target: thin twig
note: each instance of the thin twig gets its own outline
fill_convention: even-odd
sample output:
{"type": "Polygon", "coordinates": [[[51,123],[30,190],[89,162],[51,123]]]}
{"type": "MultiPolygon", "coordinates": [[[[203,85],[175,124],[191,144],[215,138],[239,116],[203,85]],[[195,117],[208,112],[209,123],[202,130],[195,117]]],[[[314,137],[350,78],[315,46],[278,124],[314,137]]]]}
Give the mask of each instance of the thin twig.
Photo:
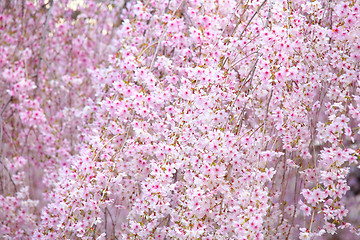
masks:
{"type": "Polygon", "coordinates": [[[105,207],[105,209],[104,216],[105,214],[104,219],[104,223],[105,233],[107,236],[107,207],[105,207]]]}
{"type": "Polygon", "coordinates": [[[241,33],[240,34],[239,39],[241,39],[247,28],[250,24],[254,18],[259,12],[260,10],[267,1],[268,0],[264,0],[264,2],[258,7],[257,11],[256,11],[248,22],[245,26],[245,27],[241,33]]]}
{"type": "MultiPolygon", "coordinates": [[[[164,30],[158,42],[158,44],[155,51],[154,56],[152,60],[149,69],[150,67],[150,71],[152,70],[153,66],[154,63],[157,57],[158,51],[160,47],[162,41],[167,31],[167,28],[170,21],[169,20],[165,26],[164,30]]],[[[175,11],[173,13],[170,19],[172,19],[175,15],[179,8],[183,5],[184,1],[184,0],[179,4],[179,5],[175,11]]]]}
{"type": "MultiPolygon", "coordinates": [[[[297,198],[299,197],[300,193],[299,191],[299,194],[297,194],[298,190],[298,183],[299,175],[299,171],[296,171],[295,189],[294,200],[294,210],[292,216],[290,227],[288,231],[287,236],[285,240],[288,240],[291,232],[291,230],[294,224],[295,217],[297,210],[298,199],[297,198]]],[[[300,185],[301,187],[301,183],[300,181],[300,185]]]]}
{"type": "Polygon", "coordinates": [[[270,95],[267,103],[265,115],[264,124],[264,135],[266,131],[266,125],[268,117],[269,107],[270,103],[273,93],[273,89],[271,89],[270,95]]]}
{"type": "Polygon", "coordinates": [[[6,109],[8,105],[9,104],[13,97],[11,96],[7,103],[4,106],[1,111],[0,116],[0,163],[4,168],[7,173],[8,173],[10,180],[14,186],[15,192],[17,192],[17,188],[15,183],[12,178],[11,174],[9,170],[3,162],[3,155],[2,157],[3,151],[3,145],[2,141],[3,135],[3,122],[2,115],[3,113],[6,109]]]}
{"type": "Polygon", "coordinates": [[[226,129],[227,125],[229,121],[232,110],[240,94],[243,87],[250,81],[250,85],[251,85],[251,81],[254,74],[255,70],[258,60],[259,55],[258,55],[256,60],[252,67],[251,71],[249,71],[249,72],[244,81],[244,82],[238,91],[238,92],[231,106],[229,111],[229,115],[227,119],[223,128],[226,129]],[[251,76],[249,79],[250,74],[251,76]]]}
{"type": "Polygon", "coordinates": [[[257,52],[253,52],[245,56],[230,66],[231,69],[235,67],[234,66],[241,62],[243,60],[256,53],[258,52],[256,51],[257,52]]]}
{"type": "Polygon", "coordinates": [[[47,35],[49,21],[53,5],[53,0],[50,0],[49,2],[50,6],[48,10],[46,18],[44,27],[42,33],[42,40],[40,50],[40,54],[37,68],[36,72],[36,76],[35,83],[36,87],[34,91],[34,95],[36,95],[36,93],[39,87],[39,75],[42,59],[43,61],[43,56],[45,45],[45,39],[46,33],[47,35]]]}
{"type": "Polygon", "coordinates": [[[270,1],[270,4],[268,13],[265,25],[265,29],[266,28],[269,26],[271,14],[271,10],[273,5],[272,1],[270,1]]]}
{"type": "MultiPolygon", "coordinates": [[[[239,39],[241,39],[246,30],[250,24],[251,22],[254,18],[259,12],[260,10],[264,5],[267,1],[268,0],[265,0],[258,8],[251,18],[250,18],[249,22],[245,25],[245,27],[240,34],[239,39]]],[[[240,20],[237,25],[236,24],[235,28],[231,34],[232,37],[237,27],[239,26],[240,22],[240,20]]],[[[266,22],[265,27],[267,27],[269,16],[270,18],[270,11],[269,9],[269,14],[268,14],[266,22]]],[[[227,59],[228,61],[228,57],[226,57],[223,62],[224,65],[227,59]]]]}
{"type": "MultiPolygon", "coordinates": [[[[265,0],[258,8],[257,10],[249,21],[248,23],[243,30],[240,35],[239,38],[240,39],[247,28],[253,19],[258,13],[262,7],[266,2],[268,0],[265,0]]],[[[259,51],[255,52],[254,52],[244,57],[238,61],[236,63],[232,64],[230,68],[232,68],[241,61],[253,54],[255,53],[259,53],[259,51]]],[[[268,25],[271,11],[270,10],[270,9],[269,10],[265,26],[265,29],[268,25]]],[[[239,93],[236,98],[233,104],[234,104],[238,97],[240,93],[239,93]]],[[[254,65],[254,67],[255,67],[258,60],[258,56],[256,62],[254,65]]],[[[227,124],[226,122],[225,127],[227,124]]],[[[233,107],[232,105],[231,109],[233,107]]],[[[236,26],[237,27],[239,24],[236,26]]],[[[272,91],[271,94],[272,96],[272,91]]]]}
{"type": "Polygon", "coordinates": [[[231,20],[238,8],[241,2],[240,0],[239,2],[236,6],[235,9],[229,19],[226,25],[217,39],[214,45],[207,55],[206,54],[205,60],[207,59],[213,50],[214,50],[218,43],[221,37],[225,31],[229,24],[231,20]]]}
{"type": "MultiPolygon", "coordinates": [[[[116,223],[115,223],[111,214],[108,208],[106,206],[105,208],[105,214],[107,212],[109,214],[113,227],[113,232],[115,229],[116,223]]],[[[116,234],[114,233],[113,233],[114,235],[116,234]]]]}
{"type": "MultiPolygon", "coordinates": [[[[240,116],[240,123],[236,126],[239,126],[237,130],[236,131],[236,135],[238,131],[242,128],[243,120],[244,120],[243,117],[242,117],[246,109],[246,107],[249,101],[249,98],[248,100],[244,105],[243,109],[240,116]]],[[[257,59],[254,65],[250,79],[249,86],[250,86],[247,92],[247,95],[249,95],[252,81],[253,79],[256,68],[256,66],[258,59],[257,59]]],[[[255,90],[260,83],[254,88],[253,92],[254,90],[255,92],[255,90]]]]}
{"type": "Polygon", "coordinates": [[[7,102],[3,107],[0,113],[0,116],[2,116],[2,115],[6,109],[9,103],[13,100],[13,96],[11,96],[7,102]]]}
{"type": "Polygon", "coordinates": [[[17,192],[17,188],[15,183],[12,178],[11,174],[9,170],[6,166],[2,159],[3,159],[3,155],[2,157],[3,151],[3,145],[2,141],[3,135],[3,122],[2,115],[5,111],[9,103],[12,101],[13,97],[11,96],[7,103],[4,106],[1,111],[0,116],[0,163],[4,168],[7,173],[8,173],[10,180],[14,187],[15,191],[16,192],[17,192]]]}

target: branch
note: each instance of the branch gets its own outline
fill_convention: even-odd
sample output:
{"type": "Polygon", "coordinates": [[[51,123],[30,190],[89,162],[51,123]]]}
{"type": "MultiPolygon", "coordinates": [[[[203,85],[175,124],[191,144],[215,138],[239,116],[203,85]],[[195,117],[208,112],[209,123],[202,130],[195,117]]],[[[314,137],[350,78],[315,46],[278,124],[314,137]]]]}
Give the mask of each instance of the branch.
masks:
{"type": "Polygon", "coordinates": [[[253,64],[252,68],[246,77],[243,84],[242,85],[238,91],[238,92],[230,108],[229,112],[230,112],[228,117],[223,128],[225,130],[229,121],[230,115],[233,108],[240,94],[243,87],[250,81],[250,86],[255,71],[259,56],[259,53],[257,57],[257,58],[254,64],[253,64]]]}
{"type": "Polygon", "coordinates": [[[9,100],[7,102],[2,109],[0,113],[0,118],[6,109],[9,103],[13,100],[13,96],[11,96],[9,100]]]}
{"type": "Polygon", "coordinates": [[[10,9],[11,5],[11,0],[6,0],[4,5],[4,9],[10,9]]]}
{"type": "Polygon", "coordinates": [[[231,20],[238,8],[241,2],[240,0],[239,2],[236,6],[234,11],[230,17],[226,25],[222,31],[220,35],[220,37],[218,37],[214,45],[207,55],[206,54],[205,60],[206,60],[215,48],[217,45],[221,37],[225,31],[229,24],[231,20]]]}
{"type": "Polygon", "coordinates": [[[271,89],[270,95],[267,103],[265,116],[264,123],[264,135],[266,131],[266,125],[268,117],[269,107],[270,103],[273,93],[273,89],[271,89]]]}
{"type": "MultiPolygon", "coordinates": [[[[151,72],[154,63],[157,57],[158,51],[160,47],[160,45],[164,37],[167,30],[167,27],[169,23],[169,21],[168,21],[161,36],[155,51],[155,53],[150,65],[150,70],[151,72]]],[[[183,0],[175,10],[172,15],[170,19],[172,19],[175,15],[178,10],[181,6],[181,4],[182,6],[184,2],[183,0]]]]}
{"type": "Polygon", "coordinates": [[[3,162],[2,160],[3,156],[2,157],[3,151],[3,145],[2,141],[3,135],[3,122],[2,115],[5,111],[9,104],[13,99],[12,95],[9,100],[7,102],[3,107],[0,113],[0,163],[4,168],[7,173],[8,173],[10,180],[14,186],[15,192],[17,192],[17,188],[15,183],[12,178],[11,174],[9,170],[3,162]]]}
{"type": "Polygon", "coordinates": [[[2,142],[3,130],[2,121],[3,123],[2,115],[6,109],[9,103],[12,101],[13,97],[11,96],[9,100],[7,102],[2,109],[0,113],[0,161],[2,164],[2,142]]]}
{"type": "MultiPolygon", "coordinates": [[[[256,12],[253,15],[241,33],[239,37],[239,39],[241,39],[243,34],[244,34],[247,28],[250,24],[253,19],[259,12],[262,7],[266,2],[268,0],[265,0],[258,8],[256,12]]],[[[239,21],[233,30],[231,34],[231,36],[233,36],[238,26],[240,25],[241,21],[239,21]]],[[[267,17],[267,21],[265,25],[266,28],[267,26],[269,21],[270,13],[270,9],[267,17]]],[[[225,57],[223,60],[222,64],[220,65],[224,65],[225,63],[228,59],[228,57],[225,57]]],[[[235,65],[230,66],[232,67],[235,65]]]]}
{"type": "MultiPolygon", "coordinates": [[[[107,207],[105,207],[105,214],[108,213],[110,217],[112,223],[113,229],[111,230],[115,231],[115,229],[116,223],[115,223],[111,214],[111,213],[107,207]]],[[[113,235],[117,240],[117,237],[116,237],[114,232],[113,231],[113,235]]],[[[106,216],[105,219],[106,221],[106,216]]],[[[107,233],[106,230],[105,232],[107,233]]]]}
{"type": "Polygon", "coordinates": [[[40,50],[40,54],[37,68],[36,72],[36,76],[35,83],[36,87],[34,91],[34,95],[36,95],[37,90],[39,87],[39,75],[42,59],[43,61],[43,56],[45,44],[45,37],[47,33],[50,16],[52,10],[53,4],[53,0],[50,0],[49,2],[50,6],[48,10],[44,27],[42,33],[42,40],[40,50]]]}
{"type": "Polygon", "coordinates": [[[229,69],[233,69],[235,66],[236,65],[242,61],[243,60],[256,53],[258,53],[258,51],[254,52],[253,52],[245,56],[236,62],[232,64],[229,68],[229,69]]]}
{"type": "MultiPolygon", "coordinates": [[[[243,120],[244,120],[242,116],[244,115],[246,108],[247,105],[249,101],[249,98],[244,105],[244,106],[241,113],[239,117],[240,119],[240,123],[235,126],[239,126],[236,130],[236,135],[238,132],[242,128],[243,120]]],[[[258,61],[258,57],[257,59],[252,70],[251,76],[250,78],[249,89],[247,91],[247,95],[249,95],[252,82],[256,68],[257,63],[258,61]]],[[[253,92],[256,88],[260,83],[254,88],[253,92]]]]}
{"type": "Polygon", "coordinates": [[[239,39],[241,39],[243,34],[244,34],[247,28],[250,24],[254,18],[259,12],[260,10],[267,1],[268,0],[265,0],[258,8],[257,10],[253,15],[246,25],[242,32],[240,34],[239,39]]]}

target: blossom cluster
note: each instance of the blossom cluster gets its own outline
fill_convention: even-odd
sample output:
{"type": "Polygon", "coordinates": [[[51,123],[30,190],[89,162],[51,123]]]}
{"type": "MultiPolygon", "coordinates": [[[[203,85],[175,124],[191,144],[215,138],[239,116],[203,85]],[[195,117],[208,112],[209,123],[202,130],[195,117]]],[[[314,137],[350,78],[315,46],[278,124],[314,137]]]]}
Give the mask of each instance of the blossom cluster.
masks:
{"type": "Polygon", "coordinates": [[[360,1],[252,0],[254,1],[215,0],[130,1],[123,5],[114,1],[97,2],[88,0],[72,9],[71,2],[61,3],[49,1],[43,5],[26,2],[26,12],[17,11],[34,28],[39,24],[46,26],[34,35],[20,35],[25,26],[12,25],[12,12],[0,16],[0,26],[6,31],[2,36],[4,56],[0,63],[5,99],[1,116],[4,144],[1,149],[2,179],[9,180],[0,197],[2,223],[0,233],[7,239],[280,239],[325,239],[343,229],[353,237],[360,234],[356,226],[358,219],[351,218],[349,211],[357,208],[350,204],[348,173],[359,167],[360,87],[360,1]],[[19,40],[24,49],[16,49],[19,40]]]}
{"type": "Polygon", "coordinates": [[[76,144],[81,143],[82,116],[80,110],[84,108],[86,100],[94,94],[87,68],[93,68],[107,62],[108,54],[114,51],[108,43],[112,40],[111,28],[121,8],[114,8],[110,11],[108,4],[100,4],[93,1],[77,6],[71,1],[27,1],[1,1],[0,6],[0,184],[0,239],[33,239],[33,234],[41,219],[41,210],[52,196],[51,192],[60,168],[68,164],[72,155],[76,153],[76,144]]]}

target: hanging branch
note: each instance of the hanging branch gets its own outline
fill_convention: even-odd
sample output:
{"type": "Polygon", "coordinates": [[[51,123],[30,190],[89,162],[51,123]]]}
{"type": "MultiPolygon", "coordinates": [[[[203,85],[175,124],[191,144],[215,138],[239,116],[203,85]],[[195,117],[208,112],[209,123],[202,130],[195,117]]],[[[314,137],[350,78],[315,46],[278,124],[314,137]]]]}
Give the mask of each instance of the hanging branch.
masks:
{"type": "Polygon", "coordinates": [[[16,192],[17,192],[17,188],[16,185],[11,176],[11,174],[9,170],[6,166],[4,162],[3,164],[2,158],[3,160],[2,152],[3,154],[2,148],[3,150],[2,136],[3,138],[3,127],[2,123],[3,123],[2,115],[5,111],[9,104],[13,99],[12,95],[9,100],[7,102],[3,107],[0,113],[0,163],[4,168],[7,173],[8,173],[10,180],[14,187],[15,191],[16,192]]]}
{"type": "MultiPolygon", "coordinates": [[[[230,116],[233,108],[238,98],[241,93],[242,88],[250,81],[250,85],[251,87],[251,82],[253,78],[254,73],[257,65],[257,63],[259,59],[259,54],[257,51],[257,55],[258,54],[254,64],[253,65],[251,69],[248,74],[244,80],[244,82],[238,91],[238,92],[235,98],[230,107],[229,114],[229,115],[225,123],[223,129],[224,127],[224,131],[225,130],[230,119],[230,116]]],[[[250,87],[248,90],[249,91],[250,87]]]]}
{"type": "MultiPolygon", "coordinates": [[[[166,34],[168,25],[170,21],[165,25],[165,27],[161,36],[158,42],[158,45],[157,46],[153,57],[149,68],[151,72],[153,65],[157,57],[158,51],[160,47],[160,45],[164,38],[166,34]]],[[[175,10],[172,15],[170,19],[172,19],[175,15],[178,10],[179,10],[182,5],[183,5],[184,1],[183,0],[175,10]]]]}
{"type": "Polygon", "coordinates": [[[253,15],[244,28],[240,34],[239,39],[241,39],[247,28],[250,24],[256,15],[258,14],[260,10],[267,1],[268,0],[265,0],[257,9],[257,10],[253,15]]]}
{"type": "Polygon", "coordinates": [[[34,91],[34,97],[39,87],[39,75],[42,59],[43,61],[43,57],[45,45],[45,38],[48,32],[48,29],[49,21],[53,5],[53,0],[50,0],[49,2],[50,6],[48,10],[44,27],[43,26],[42,36],[39,59],[35,77],[36,77],[35,82],[36,87],[34,91]]]}

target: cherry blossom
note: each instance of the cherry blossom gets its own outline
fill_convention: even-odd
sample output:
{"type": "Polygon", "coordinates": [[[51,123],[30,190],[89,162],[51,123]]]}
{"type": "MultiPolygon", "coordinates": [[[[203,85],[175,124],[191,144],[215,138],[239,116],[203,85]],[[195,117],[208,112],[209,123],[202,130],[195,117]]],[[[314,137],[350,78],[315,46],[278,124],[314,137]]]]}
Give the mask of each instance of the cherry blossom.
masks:
{"type": "Polygon", "coordinates": [[[1,31],[0,58],[1,77],[0,114],[0,210],[0,235],[7,239],[311,239],[327,239],[338,232],[347,239],[356,239],[358,220],[351,216],[358,204],[358,197],[348,194],[353,184],[348,177],[359,165],[360,88],[359,1],[285,1],[263,0],[245,1],[223,0],[124,1],[6,1],[1,5],[0,24],[1,31]]]}

